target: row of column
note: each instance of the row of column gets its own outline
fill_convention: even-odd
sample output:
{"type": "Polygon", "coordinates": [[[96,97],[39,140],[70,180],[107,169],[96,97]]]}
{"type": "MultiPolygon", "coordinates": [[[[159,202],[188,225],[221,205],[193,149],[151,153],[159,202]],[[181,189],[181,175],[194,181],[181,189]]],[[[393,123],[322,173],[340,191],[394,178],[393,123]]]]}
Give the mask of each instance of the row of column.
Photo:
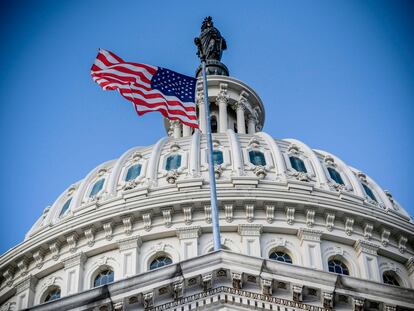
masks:
{"type": "MultiPolygon", "coordinates": [[[[218,132],[225,133],[229,127],[228,120],[228,107],[229,103],[228,96],[219,94],[216,101],[219,109],[218,116],[218,132]]],[[[237,132],[241,134],[246,134],[246,108],[247,102],[245,98],[241,96],[240,102],[235,103],[232,107],[236,112],[236,116],[237,132]]],[[[178,121],[171,121],[171,128],[173,137],[176,138],[191,136],[193,130],[189,126],[182,124],[178,121]]],[[[199,113],[199,128],[202,133],[206,133],[207,124],[204,117],[205,113],[205,106],[204,101],[200,100],[198,101],[199,113]]],[[[254,134],[256,131],[256,126],[257,122],[256,118],[249,114],[247,121],[247,134],[254,134]]]]}

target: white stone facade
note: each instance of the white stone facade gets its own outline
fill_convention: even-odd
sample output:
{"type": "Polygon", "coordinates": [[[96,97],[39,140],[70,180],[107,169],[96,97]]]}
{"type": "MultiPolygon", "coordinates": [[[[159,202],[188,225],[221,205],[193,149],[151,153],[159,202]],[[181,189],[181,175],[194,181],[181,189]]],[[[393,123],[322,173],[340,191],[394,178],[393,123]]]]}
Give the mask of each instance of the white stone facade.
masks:
{"type": "Polygon", "coordinates": [[[384,191],[370,178],[330,153],[313,149],[294,139],[275,139],[260,130],[264,121],[263,105],[255,92],[241,82],[229,77],[209,76],[210,102],[217,102],[218,133],[213,135],[214,149],[221,152],[223,162],[215,167],[216,172],[223,251],[212,253],[211,217],[205,135],[197,131],[193,134],[187,129],[181,128],[152,146],[131,148],[118,159],[106,162],[93,170],[82,180],[70,186],[43,214],[27,234],[24,241],[0,257],[0,310],[18,310],[26,308],[46,310],[58,307],[63,310],[195,310],[227,310],[264,309],[301,310],[350,309],[374,309],[395,310],[397,306],[414,310],[414,224],[409,215],[388,192],[384,191]],[[94,280],[100,271],[113,270],[114,284],[94,288],[94,280]],[[328,263],[332,258],[346,264],[350,276],[329,272],[328,263]],[[150,272],[150,264],[161,255],[169,258],[173,264],[150,272]],[[274,250],[290,255],[292,264],[268,260],[274,250]],[[61,299],[43,305],[46,295],[56,288],[60,289],[61,299]],[[383,284],[383,273],[393,274],[400,287],[383,284]],[[180,156],[180,165],[170,171],[167,166],[170,156],[180,156]],[[134,165],[140,165],[139,174],[127,182],[128,170],[134,165]],[[289,157],[300,159],[306,171],[296,171],[289,157]],[[263,164],[251,163],[251,151],[261,154],[263,164]],[[343,183],[333,180],[329,169],[337,171],[343,183]],[[102,189],[90,196],[96,182],[102,180],[102,189]],[[243,101],[244,111],[235,106],[243,101]],[[111,300],[101,292],[105,287],[111,300]],[[68,201],[68,211],[61,212],[68,201]],[[225,104],[237,108],[233,112],[225,104]],[[238,134],[232,129],[237,124],[238,134]]]}

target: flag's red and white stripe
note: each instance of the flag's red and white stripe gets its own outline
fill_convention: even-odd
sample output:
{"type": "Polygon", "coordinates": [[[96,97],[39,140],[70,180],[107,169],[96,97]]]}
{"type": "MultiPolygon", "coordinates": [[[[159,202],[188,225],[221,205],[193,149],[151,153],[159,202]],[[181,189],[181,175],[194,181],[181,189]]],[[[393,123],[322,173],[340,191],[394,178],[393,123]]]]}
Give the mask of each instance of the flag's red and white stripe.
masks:
{"type": "Polygon", "coordinates": [[[198,129],[198,126],[195,103],[185,102],[174,96],[166,96],[158,90],[151,88],[151,79],[156,73],[159,67],[138,63],[126,62],[112,52],[100,49],[97,57],[92,67],[91,72],[94,81],[100,85],[105,90],[118,90],[122,96],[133,103],[138,114],[142,115],[148,112],[155,111],[161,112],[163,116],[171,120],[179,120],[184,124],[198,129]]]}

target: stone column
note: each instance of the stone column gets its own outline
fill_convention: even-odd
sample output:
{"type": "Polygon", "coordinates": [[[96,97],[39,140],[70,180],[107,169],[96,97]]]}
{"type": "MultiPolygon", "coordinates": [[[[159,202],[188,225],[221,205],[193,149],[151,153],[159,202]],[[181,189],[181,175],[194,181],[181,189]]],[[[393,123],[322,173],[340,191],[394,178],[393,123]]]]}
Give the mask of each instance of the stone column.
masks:
{"type": "Polygon", "coordinates": [[[244,111],[245,113],[245,106],[243,102],[244,101],[239,101],[235,106],[236,110],[237,122],[237,129],[238,133],[243,134],[247,133],[246,132],[245,119],[244,111]]]}
{"type": "Polygon", "coordinates": [[[262,231],[262,225],[254,224],[240,224],[238,227],[238,232],[241,236],[242,248],[242,252],[247,255],[261,257],[261,246],[260,239],[262,231]]]}
{"type": "Polygon", "coordinates": [[[228,120],[227,109],[228,101],[229,97],[227,93],[227,84],[222,83],[221,85],[220,83],[220,91],[216,99],[217,104],[219,108],[219,132],[221,133],[225,133],[228,128],[228,120]]]}
{"type": "Polygon", "coordinates": [[[188,126],[183,124],[182,127],[183,125],[183,137],[186,137],[191,136],[191,127],[188,126]]]}
{"type": "Polygon", "coordinates": [[[77,293],[83,291],[84,264],[87,258],[84,253],[79,253],[63,260],[65,274],[66,288],[66,293],[61,293],[65,296],[77,293]]]}
{"type": "Polygon", "coordinates": [[[407,269],[411,285],[412,288],[414,288],[414,257],[410,257],[406,263],[405,265],[407,269]]]}
{"type": "Polygon", "coordinates": [[[138,236],[134,236],[136,237],[131,237],[124,239],[118,241],[119,251],[121,255],[122,278],[125,278],[136,275],[140,272],[139,270],[138,259],[140,248],[142,244],[142,239],[138,236]]]}
{"type": "Polygon", "coordinates": [[[300,240],[304,262],[303,263],[305,267],[309,267],[315,269],[323,270],[323,263],[321,255],[321,239],[322,231],[309,229],[305,228],[301,228],[298,232],[298,236],[300,240]]]}
{"type": "Polygon", "coordinates": [[[378,245],[362,240],[355,241],[354,247],[356,251],[359,265],[361,268],[361,277],[370,280],[377,282],[382,282],[382,279],[380,275],[377,254],[379,247],[378,245]]]}
{"type": "Polygon", "coordinates": [[[255,118],[251,115],[249,115],[248,120],[248,134],[255,134],[256,130],[256,122],[255,118]]]}
{"type": "Polygon", "coordinates": [[[175,121],[171,121],[171,125],[173,129],[173,137],[176,138],[180,138],[181,136],[181,123],[177,120],[173,120],[175,121]]]}
{"type": "Polygon", "coordinates": [[[37,278],[31,275],[29,275],[21,281],[15,286],[16,292],[16,296],[17,310],[19,310],[27,308],[33,306],[34,302],[35,290],[35,285],[37,284],[38,280],[37,278]]]}
{"type": "Polygon", "coordinates": [[[181,253],[183,257],[183,259],[186,259],[198,256],[198,239],[200,235],[201,230],[199,226],[191,226],[187,227],[177,228],[176,233],[178,238],[179,238],[181,249],[181,253]]]}

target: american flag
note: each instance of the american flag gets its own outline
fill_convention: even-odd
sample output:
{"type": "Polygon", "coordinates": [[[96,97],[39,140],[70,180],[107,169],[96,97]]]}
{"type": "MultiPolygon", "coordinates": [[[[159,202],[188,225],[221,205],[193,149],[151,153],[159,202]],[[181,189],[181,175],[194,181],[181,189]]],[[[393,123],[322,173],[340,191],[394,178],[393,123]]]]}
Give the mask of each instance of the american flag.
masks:
{"type": "Polygon", "coordinates": [[[164,68],[138,63],[126,62],[110,51],[100,49],[91,70],[92,79],[97,83],[105,90],[118,90],[122,96],[133,103],[139,116],[148,112],[155,111],[161,112],[163,116],[171,120],[179,120],[184,124],[197,129],[198,125],[196,113],[195,98],[196,79],[164,68]]]}

